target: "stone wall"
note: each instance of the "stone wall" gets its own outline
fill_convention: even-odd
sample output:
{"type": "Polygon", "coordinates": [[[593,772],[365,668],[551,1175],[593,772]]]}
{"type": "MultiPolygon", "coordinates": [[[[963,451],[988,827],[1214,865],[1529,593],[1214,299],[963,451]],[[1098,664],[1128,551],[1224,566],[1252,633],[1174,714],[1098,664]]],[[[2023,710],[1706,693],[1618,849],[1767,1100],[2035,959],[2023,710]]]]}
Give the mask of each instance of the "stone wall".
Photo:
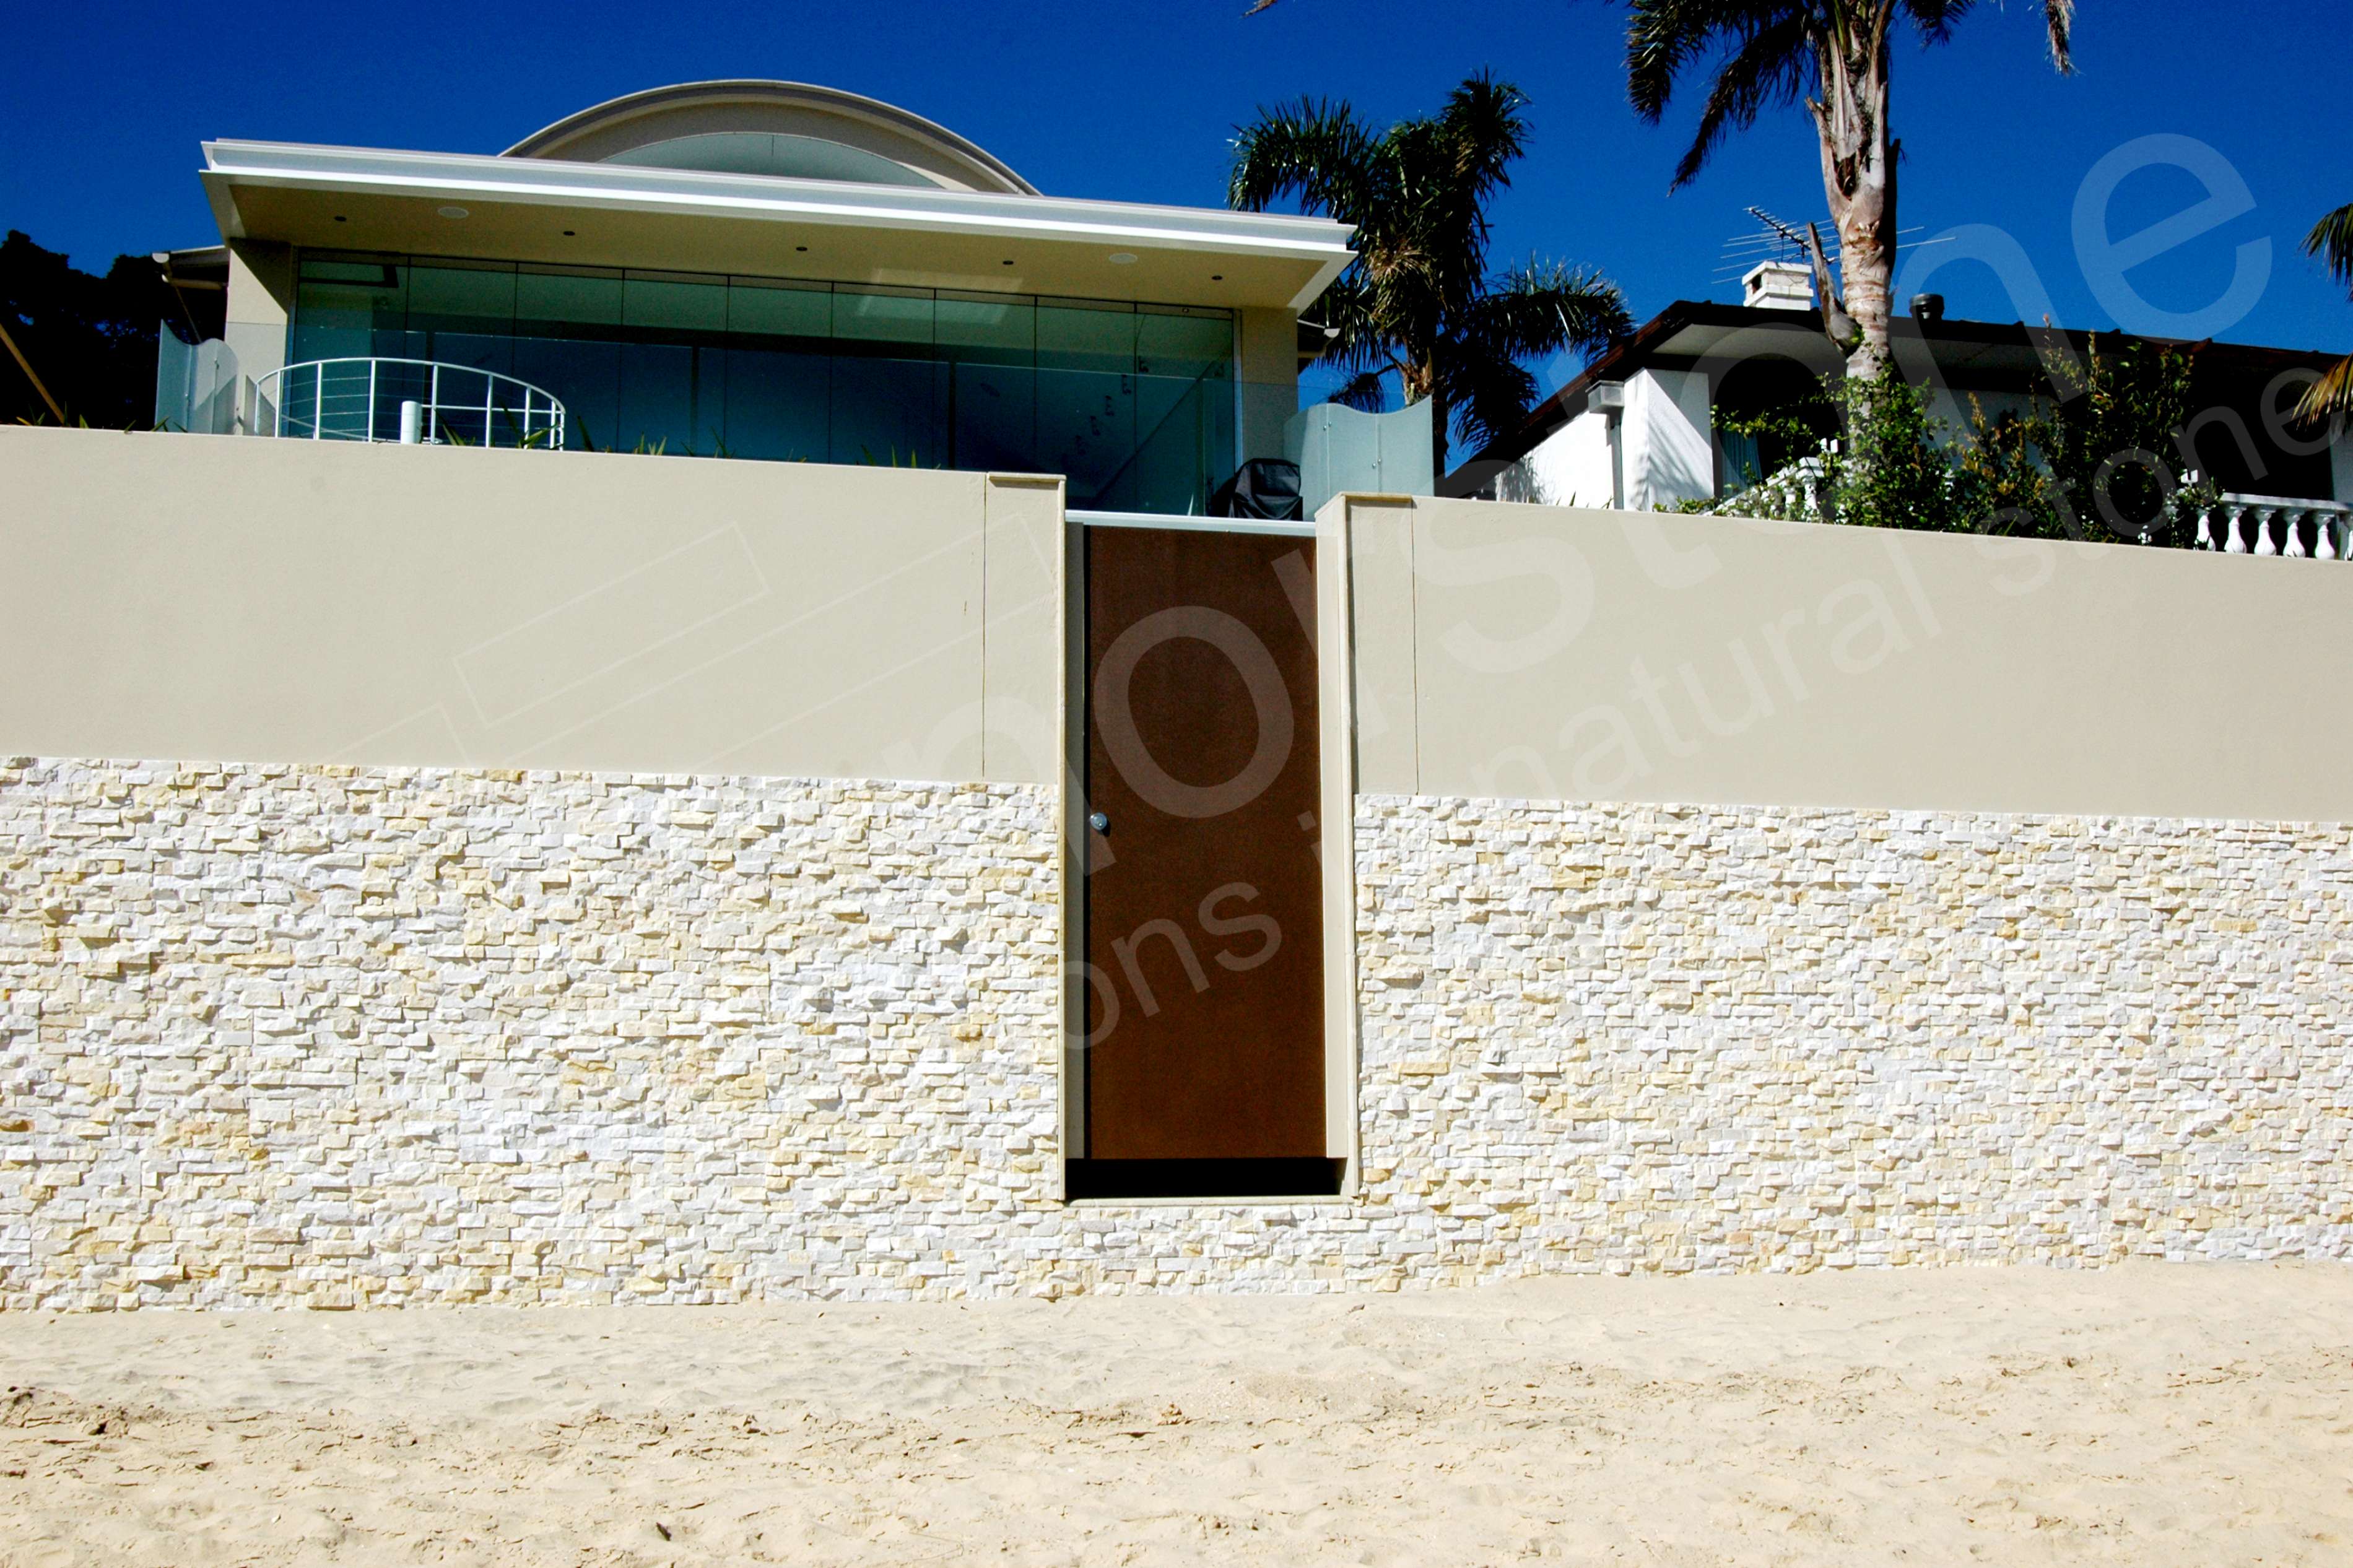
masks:
{"type": "Polygon", "coordinates": [[[1717,1269],[1969,1261],[2106,1262],[2132,1256],[2208,1258],[2353,1256],[2353,837],[2346,827],[1837,810],[1560,805],[1383,797],[1360,801],[1358,831],[1367,1180],[1400,1212],[1419,1212],[1439,1255],[1504,1267],[1717,1269]]]}
{"type": "Polygon", "coordinates": [[[1376,796],[1358,803],[1363,1188],[1353,1201],[1252,1206],[1060,1203],[1057,879],[1051,792],[1025,786],[15,761],[0,761],[0,1307],[726,1300],[1109,1290],[1398,1288],[1546,1269],[1796,1268],[1921,1261],[2264,1256],[2353,1252],[2353,1083],[2343,1021],[2353,1009],[2353,842],[2343,828],[1732,808],[1588,807],[1376,796]]]}
{"type": "Polygon", "coordinates": [[[1012,1289],[1020,1280],[1016,1253],[970,1243],[998,1215],[1054,1191],[1055,880],[1050,796],[1036,788],[311,768],[89,765],[19,760],[0,772],[0,1298],[16,1306],[733,1299],[761,1293],[1012,1289]]]}

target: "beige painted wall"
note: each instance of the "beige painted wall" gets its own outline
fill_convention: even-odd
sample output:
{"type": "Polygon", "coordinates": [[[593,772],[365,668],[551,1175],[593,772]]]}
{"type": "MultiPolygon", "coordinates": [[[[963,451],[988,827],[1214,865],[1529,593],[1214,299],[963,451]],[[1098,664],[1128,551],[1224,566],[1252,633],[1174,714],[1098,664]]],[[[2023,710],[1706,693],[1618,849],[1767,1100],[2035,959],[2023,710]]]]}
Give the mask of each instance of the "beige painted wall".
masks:
{"type": "Polygon", "coordinates": [[[2353,684],[2342,679],[2336,650],[2353,619],[2353,568],[2339,563],[1449,500],[1335,500],[1324,521],[1345,521],[1352,577],[1359,789],[1366,793],[1583,800],[1934,808],[2325,821],[2353,819],[2353,684]]]}
{"type": "Polygon", "coordinates": [[[1237,312],[1237,338],[1240,458],[1245,458],[1282,457],[1284,429],[1298,408],[1297,312],[1290,310],[1246,309],[1237,312]]]}
{"type": "Polygon", "coordinates": [[[261,241],[236,240],[228,242],[229,266],[223,339],[235,357],[239,376],[253,382],[285,365],[290,319],[295,298],[294,256],[290,247],[261,241]]]}
{"type": "Polygon", "coordinates": [[[1059,479],[675,458],[501,451],[25,428],[0,430],[0,752],[40,755],[1048,783],[1055,777],[1061,496],[1059,479]]]}

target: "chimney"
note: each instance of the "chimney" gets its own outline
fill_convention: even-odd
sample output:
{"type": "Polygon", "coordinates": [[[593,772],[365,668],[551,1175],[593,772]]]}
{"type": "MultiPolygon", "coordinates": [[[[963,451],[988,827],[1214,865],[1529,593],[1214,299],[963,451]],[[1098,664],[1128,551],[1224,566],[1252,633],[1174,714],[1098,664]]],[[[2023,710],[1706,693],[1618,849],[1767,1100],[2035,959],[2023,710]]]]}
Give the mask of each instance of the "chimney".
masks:
{"type": "Polygon", "coordinates": [[[1788,262],[1767,262],[1752,268],[1744,276],[1745,305],[1753,308],[1810,311],[1815,305],[1810,268],[1788,262]]]}

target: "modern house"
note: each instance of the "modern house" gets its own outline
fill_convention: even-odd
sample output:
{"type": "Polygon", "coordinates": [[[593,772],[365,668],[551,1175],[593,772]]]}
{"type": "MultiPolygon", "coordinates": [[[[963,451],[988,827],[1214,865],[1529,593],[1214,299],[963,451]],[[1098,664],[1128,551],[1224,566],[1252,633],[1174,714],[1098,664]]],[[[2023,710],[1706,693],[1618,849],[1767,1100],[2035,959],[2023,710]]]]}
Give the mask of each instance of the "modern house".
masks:
{"type": "MultiPolygon", "coordinates": [[[[1468,458],[1439,485],[1440,494],[1643,510],[1734,496],[1767,475],[1786,454],[1760,453],[1754,438],[1727,429],[1725,423],[1818,400],[1821,381],[1843,374],[1842,358],[1820,331],[1810,279],[1802,267],[1767,262],[1746,274],[1742,304],[1678,300],[1539,405],[1518,432],[1468,458]]],[[[2344,555],[2348,506],[2353,506],[2353,435],[2296,428],[2287,416],[2298,395],[2337,355],[2239,344],[2137,340],[2189,355],[2194,408],[2181,452],[2165,454],[2172,471],[2203,473],[2224,493],[2230,535],[2242,548],[2344,555]]],[[[1993,416],[2056,396],[2048,358],[2084,354],[2087,334],[1947,318],[1933,296],[1896,325],[1896,360],[1907,376],[1932,387],[1931,413],[1949,432],[1965,433],[1976,408],[1993,416]]]]}
{"type": "Polygon", "coordinates": [[[226,248],[172,257],[174,275],[226,277],[228,371],[166,389],[172,424],[285,436],[397,438],[405,404],[416,439],[1066,475],[1073,506],[1128,511],[1197,513],[1244,458],[1282,456],[1296,405],[1302,311],[1350,259],[1345,226],[1318,218],[1052,198],[966,139],[903,110],[828,88],[727,80],[644,91],[571,115],[493,156],[224,141],[206,142],[203,177],[226,248]]]}

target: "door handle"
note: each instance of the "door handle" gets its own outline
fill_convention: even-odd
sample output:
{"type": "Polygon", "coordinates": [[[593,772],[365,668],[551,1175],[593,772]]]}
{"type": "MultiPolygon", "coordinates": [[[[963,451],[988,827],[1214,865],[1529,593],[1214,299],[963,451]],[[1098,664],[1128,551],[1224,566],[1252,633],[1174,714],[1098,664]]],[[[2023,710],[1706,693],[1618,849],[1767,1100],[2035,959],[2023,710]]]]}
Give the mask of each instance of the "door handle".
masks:
{"type": "Polygon", "coordinates": [[[1104,836],[1108,835],[1110,824],[1106,814],[1100,811],[1091,813],[1087,819],[1088,825],[1092,831],[1104,836]]]}

